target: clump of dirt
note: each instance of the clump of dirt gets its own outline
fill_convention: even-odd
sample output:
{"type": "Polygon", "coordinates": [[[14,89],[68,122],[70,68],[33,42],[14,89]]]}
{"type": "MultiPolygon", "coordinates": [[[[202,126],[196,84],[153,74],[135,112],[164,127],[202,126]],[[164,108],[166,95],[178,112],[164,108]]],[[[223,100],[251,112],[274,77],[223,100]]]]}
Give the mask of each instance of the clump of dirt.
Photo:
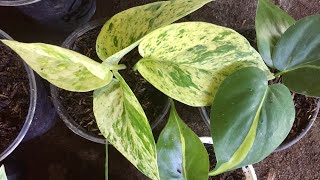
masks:
{"type": "MultiPolygon", "coordinates": [[[[123,77],[137,98],[145,112],[148,119],[151,124],[156,121],[161,114],[166,104],[168,99],[165,95],[155,88],[142,77],[137,71],[133,71],[133,67],[137,61],[141,58],[136,48],[134,50],[125,56],[120,62],[120,64],[124,64],[128,67],[124,70],[120,70],[119,72],[123,77]]],[[[76,122],[90,132],[92,132],[100,137],[101,134],[97,126],[94,116],[92,107],[93,105],[93,92],[81,93],[66,91],[59,88],[59,97],[62,104],[73,119],[76,122]]],[[[96,43],[96,39],[100,31],[100,27],[89,31],[78,38],[73,44],[72,49],[80,53],[85,55],[98,62],[101,62],[96,53],[95,45],[96,43]]]]}
{"type": "Polygon", "coordinates": [[[28,77],[21,59],[17,54],[8,47],[1,42],[0,43],[0,154],[12,143],[19,133],[25,121],[25,119],[28,113],[29,105],[29,82],[28,77]]]}

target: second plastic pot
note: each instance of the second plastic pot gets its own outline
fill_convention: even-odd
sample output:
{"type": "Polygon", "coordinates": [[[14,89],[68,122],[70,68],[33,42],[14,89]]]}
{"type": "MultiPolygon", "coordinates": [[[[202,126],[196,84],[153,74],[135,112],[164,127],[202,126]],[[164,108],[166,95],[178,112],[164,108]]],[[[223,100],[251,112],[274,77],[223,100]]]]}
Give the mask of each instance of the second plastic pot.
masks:
{"type": "MultiPolygon", "coordinates": [[[[51,93],[55,107],[60,117],[64,122],[70,130],[71,130],[76,134],[88,140],[98,143],[104,144],[106,143],[105,138],[96,135],[88,131],[77,123],[74,120],[60,101],[59,96],[59,89],[53,85],[51,85],[51,93]]],[[[73,49],[73,46],[76,40],[83,35],[89,31],[99,28],[103,27],[101,26],[106,22],[105,18],[100,20],[91,22],[79,28],[69,35],[62,45],[62,47],[69,49],[73,49]]],[[[170,108],[170,101],[168,97],[167,99],[161,113],[158,116],[151,124],[151,128],[153,129],[164,119],[170,108]]]]}

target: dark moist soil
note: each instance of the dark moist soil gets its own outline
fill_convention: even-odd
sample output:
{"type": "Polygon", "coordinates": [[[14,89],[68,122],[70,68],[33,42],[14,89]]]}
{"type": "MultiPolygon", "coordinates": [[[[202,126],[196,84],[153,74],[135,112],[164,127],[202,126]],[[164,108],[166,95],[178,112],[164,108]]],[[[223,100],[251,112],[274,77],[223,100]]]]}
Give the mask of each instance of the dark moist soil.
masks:
{"type": "MultiPolygon", "coordinates": [[[[126,65],[127,69],[119,71],[129,86],[136,96],[145,112],[148,119],[151,124],[155,121],[162,112],[165,106],[167,101],[167,97],[162,93],[155,88],[142,77],[139,73],[132,70],[133,67],[137,61],[141,58],[138,53],[137,49],[135,49],[127,55],[122,59],[120,63],[126,65]]],[[[101,135],[96,123],[94,116],[92,107],[93,105],[93,92],[81,93],[71,92],[59,89],[59,97],[63,106],[76,123],[80,125],[90,132],[94,133],[96,135],[101,135]]],[[[96,53],[95,45],[97,37],[100,31],[100,27],[86,33],[78,38],[73,45],[72,49],[98,62],[101,62],[96,53]]]]}
{"type": "MultiPolygon", "coordinates": [[[[238,169],[228,172],[215,176],[213,176],[209,177],[209,180],[246,180],[246,177],[242,169],[238,169]]],[[[216,164],[216,160],[213,149],[213,145],[209,144],[204,144],[205,147],[209,155],[210,169],[210,170],[214,169],[214,168],[216,164]]]]}
{"type": "Polygon", "coordinates": [[[28,112],[29,104],[29,82],[28,77],[23,64],[21,58],[8,47],[1,42],[0,43],[0,154],[12,143],[19,133],[23,125],[28,112]]]}

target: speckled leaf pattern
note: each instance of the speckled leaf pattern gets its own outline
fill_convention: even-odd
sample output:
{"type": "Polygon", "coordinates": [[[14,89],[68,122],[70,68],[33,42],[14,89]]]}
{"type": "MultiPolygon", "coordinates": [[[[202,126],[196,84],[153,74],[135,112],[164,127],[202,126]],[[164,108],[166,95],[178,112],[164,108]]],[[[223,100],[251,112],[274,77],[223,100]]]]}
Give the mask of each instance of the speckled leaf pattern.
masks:
{"type": "Polygon", "coordinates": [[[160,176],[160,180],[208,180],[209,162],[208,155],[206,150],[204,146],[198,137],[181,119],[177,113],[174,105],[173,100],[171,104],[171,109],[170,116],[168,122],[166,126],[163,130],[160,135],[157,143],[158,161],[160,176]]]}
{"type": "Polygon", "coordinates": [[[102,87],[106,85],[111,81],[112,77],[112,72],[106,67],[85,56],[73,51],[56,46],[47,44],[37,43],[22,43],[15,41],[6,40],[2,40],[3,43],[7,45],[13,50],[35,71],[42,77],[47,80],[51,83],[60,88],[72,91],[83,92],[90,91],[102,87]]]}
{"type": "Polygon", "coordinates": [[[246,67],[235,72],[224,80],[218,90],[216,97],[213,101],[211,112],[211,131],[217,164],[214,170],[210,172],[210,175],[215,175],[247,165],[257,163],[269,155],[280,145],[290,132],[295,118],[295,111],[293,101],[290,92],[287,87],[281,84],[268,85],[268,81],[264,72],[257,68],[253,67],[246,67]]]}
{"type": "Polygon", "coordinates": [[[320,96],[320,27],[320,15],[314,15],[302,19],[288,29],[283,35],[277,44],[273,56],[274,62],[275,68],[276,68],[283,73],[283,83],[291,90],[307,96],[320,96]]]}
{"type": "Polygon", "coordinates": [[[2,165],[0,168],[0,180],[7,180],[7,179],[4,166],[2,165]]]}
{"type": "Polygon", "coordinates": [[[275,46],[279,39],[282,35],[291,25],[295,23],[294,19],[284,11],[272,3],[268,0],[259,0],[258,3],[256,18],[255,22],[257,37],[257,43],[259,51],[262,57],[265,62],[269,67],[273,67],[272,56],[273,51],[275,46]]]}
{"type": "Polygon", "coordinates": [[[107,140],[139,170],[151,179],[155,180],[159,179],[159,175],[157,163],[157,159],[155,143],[153,138],[152,131],[145,114],[141,106],[131,90],[119,73],[115,72],[115,77],[118,79],[113,79],[111,83],[105,87],[94,91],[93,110],[99,128],[101,132],[107,140]]]}
{"type": "Polygon", "coordinates": [[[139,43],[143,37],[152,31],[160,27],[170,24],[179,19],[193,12],[212,0],[174,0],[170,1],[161,1],[148,4],[131,8],[127,10],[121,12],[112,17],[103,27],[98,37],[96,47],[98,56],[103,60],[112,61],[116,63],[126,54],[139,44],[139,43]]]}
{"type": "Polygon", "coordinates": [[[139,52],[143,58],[134,67],[140,72],[143,77],[158,89],[167,95],[179,101],[192,106],[207,106],[211,104],[217,89],[222,81],[233,72],[243,67],[253,66],[261,68],[271,79],[272,75],[262,60],[260,56],[244,37],[231,29],[203,22],[188,22],[174,24],[158,29],[145,37],[139,46],[139,52]]]}

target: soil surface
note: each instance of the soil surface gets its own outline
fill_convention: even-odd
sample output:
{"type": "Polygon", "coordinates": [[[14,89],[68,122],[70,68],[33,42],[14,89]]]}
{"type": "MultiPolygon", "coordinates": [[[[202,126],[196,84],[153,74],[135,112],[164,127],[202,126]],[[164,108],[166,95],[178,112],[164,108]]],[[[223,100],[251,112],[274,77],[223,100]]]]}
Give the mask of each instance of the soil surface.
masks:
{"type": "Polygon", "coordinates": [[[28,77],[23,64],[21,58],[8,47],[1,42],[0,43],[0,155],[17,136],[19,133],[25,121],[25,119],[28,113],[29,105],[29,82],[28,77]]]}
{"type": "MultiPolygon", "coordinates": [[[[137,71],[133,71],[132,69],[136,62],[141,58],[136,48],[134,50],[125,56],[120,62],[120,64],[124,64],[128,67],[124,70],[120,70],[119,72],[127,82],[129,86],[136,96],[145,112],[147,117],[151,124],[158,120],[162,113],[164,109],[168,99],[166,96],[155,88],[142,77],[137,71]]],[[[90,132],[94,133],[95,135],[102,136],[97,126],[94,116],[92,107],[93,105],[93,92],[81,93],[66,91],[59,88],[59,97],[63,105],[73,120],[90,132]]],[[[86,33],[78,38],[71,48],[78,52],[85,55],[98,62],[101,62],[96,53],[95,45],[97,36],[98,36],[101,27],[99,27],[86,33]]]]}
{"type": "Polygon", "coordinates": [[[317,119],[310,132],[303,138],[299,142],[288,149],[281,152],[271,154],[271,155],[261,162],[255,165],[254,165],[258,178],[258,179],[265,180],[318,180],[320,177],[320,140],[320,119],[317,119]]]}

